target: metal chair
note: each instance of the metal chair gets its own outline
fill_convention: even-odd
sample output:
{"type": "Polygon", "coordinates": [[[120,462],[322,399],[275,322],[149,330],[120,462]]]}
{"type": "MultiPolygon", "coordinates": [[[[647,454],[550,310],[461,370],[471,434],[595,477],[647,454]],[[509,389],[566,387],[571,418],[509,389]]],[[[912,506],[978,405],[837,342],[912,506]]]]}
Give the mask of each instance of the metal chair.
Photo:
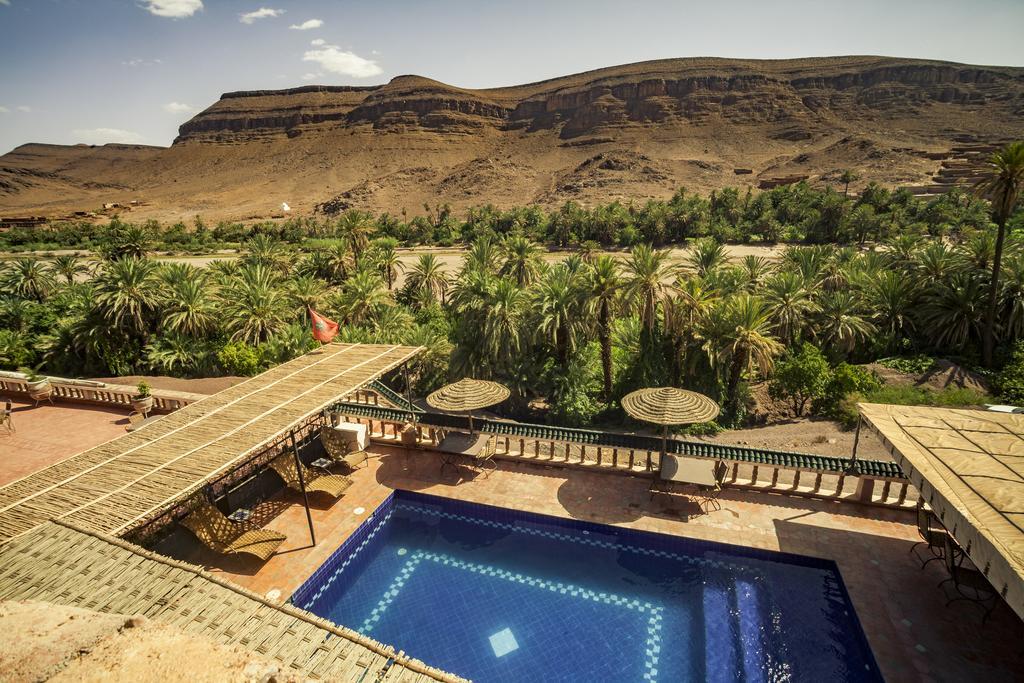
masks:
{"type": "Polygon", "coordinates": [[[13,404],[11,399],[6,399],[4,408],[0,414],[0,424],[3,424],[7,429],[10,434],[17,430],[15,430],[13,419],[13,404]]]}
{"type": "Polygon", "coordinates": [[[950,534],[943,527],[937,528],[932,528],[932,521],[936,519],[935,515],[930,509],[926,508],[923,501],[919,501],[917,508],[917,525],[919,534],[922,540],[912,545],[909,552],[921,561],[921,556],[917,552],[917,548],[922,545],[926,545],[926,551],[932,556],[920,562],[923,569],[931,561],[943,559],[947,542],[950,534]]]}
{"type": "Polygon", "coordinates": [[[982,625],[984,625],[999,601],[999,594],[981,571],[976,568],[965,551],[959,547],[948,533],[947,533],[943,555],[946,568],[949,573],[949,577],[941,582],[939,586],[952,582],[957,594],[946,602],[947,607],[955,602],[964,601],[970,602],[978,605],[984,609],[982,625]],[[964,592],[964,588],[968,590],[970,594],[964,592]]]}

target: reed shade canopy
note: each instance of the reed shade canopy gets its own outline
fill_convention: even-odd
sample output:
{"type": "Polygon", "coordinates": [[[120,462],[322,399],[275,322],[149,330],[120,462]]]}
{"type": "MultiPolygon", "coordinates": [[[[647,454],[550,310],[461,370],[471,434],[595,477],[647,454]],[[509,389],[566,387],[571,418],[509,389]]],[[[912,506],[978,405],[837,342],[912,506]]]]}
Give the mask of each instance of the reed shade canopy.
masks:
{"type": "Polygon", "coordinates": [[[116,536],[126,534],[163,514],[266,450],[281,437],[342,398],[416,356],[422,347],[332,343],[279,365],[245,381],[175,411],[143,427],[30,474],[0,488],[0,545],[50,520],[59,519],[87,529],[116,536]]]}
{"type": "Polygon", "coordinates": [[[502,385],[495,382],[470,378],[464,378],[456,382],[446,385],[427,396],[426,401],[429,405],[443,411],[468,413],[470,433],[473,433],[472,416],[472,411],[501,403],[509,397],[510,393],[509,389],[502,385]]]}
{"type": "Polygon", "coordinates": [[[621,403],[625,411],[635,419],[662,425],[662,456],[666,451],[668,426],[708,422],[718,416],[720,409],[717,403],[703,394],[673,387],[639,389],[623,397],[621,403]]]}

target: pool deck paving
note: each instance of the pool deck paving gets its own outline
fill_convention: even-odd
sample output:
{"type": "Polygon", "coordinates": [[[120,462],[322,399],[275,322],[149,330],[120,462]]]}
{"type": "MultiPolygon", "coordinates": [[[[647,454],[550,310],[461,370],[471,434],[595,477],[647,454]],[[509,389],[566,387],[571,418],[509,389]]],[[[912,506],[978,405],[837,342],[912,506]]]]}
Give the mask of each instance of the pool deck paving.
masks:
{"type": "Polygon", "coordinates": [[[517,462],[501,462],[497,470],[485,475],[466,468],[442,468],[438,453],[374,445],[368,463],[351,474],[353,484],[338,502],[316,494],[310,499],[317,544],[312,546],[300,495],[286,492],[256,507],[254,520],[289,536],[276,555],[264,564],[247,557],[222,557],[205,549],[183,530],[166,537],[153,549],[199,565],[273,599],[286,600],[394,489],[404,489],[473,502],[706,540],[832,559],[837,565],[886,681],[1024,681],[1024,623],[1002,604],[982,628],[980,607],[962,601],[946,607],[947,595],[937,586],[946,576],[940,561],[923,568],[909,551],[918,539],[913,512],[768,493],[726,490],[720,495],[721,509],[705,514],[683,494],[658,494],[651,498],[647,479],[610,473],[575,470],[517,462]]]}
{"type": "Polygon", "coordinates": [[[0,424],[0,481],[1,486],[124,434],[128,423],[128,410],[95,406],[43,402],[37,408],[32,402],[12,400],[13,432],[0,424]]]}

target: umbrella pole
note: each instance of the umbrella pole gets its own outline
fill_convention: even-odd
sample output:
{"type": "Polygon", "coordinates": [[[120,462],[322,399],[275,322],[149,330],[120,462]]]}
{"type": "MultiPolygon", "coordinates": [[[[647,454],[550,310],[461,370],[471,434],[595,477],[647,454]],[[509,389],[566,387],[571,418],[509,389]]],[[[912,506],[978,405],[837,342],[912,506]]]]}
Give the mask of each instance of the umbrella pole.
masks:
{"type": "Polygon", "coordinates": [[[303,472],[296,441],[294,429],[291,432],[291,439],[296,468],[304,503],[311,539],[311,544],[315,546],[316,542],[313,524],[308,499],[308,495],[305,486],[303,472]]]}
{"type": "Polygon", "coordinates": [[[469,425],[470,435],[473,435],[474,432],[473,427],[472,415],[472,411],[468,411],[468,415],[469,425]]]}
{"type": "MultiPolygon", "coordinates": [[[[665,456],[667,452],[667,439],[668,425],[663,425],[662,442],[661,457],[659,461],[659,469],[660,469],[664,461],[665,456]]],[[[650,470],[650,463],[648,463],[648,470],[650,470]]]]}

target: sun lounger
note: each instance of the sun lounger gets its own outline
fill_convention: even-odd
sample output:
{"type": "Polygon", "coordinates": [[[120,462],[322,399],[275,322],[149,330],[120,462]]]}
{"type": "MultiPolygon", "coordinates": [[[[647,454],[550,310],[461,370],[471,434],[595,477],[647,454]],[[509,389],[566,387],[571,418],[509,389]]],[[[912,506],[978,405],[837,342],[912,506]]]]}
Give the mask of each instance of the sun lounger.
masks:
{"type": "Polygon", "coordinates": [[[194,511],[180,523],[190,531],[205,545],[216,552],[227,555],[243,553],[254,555],[265,562],[286,539],[285,535],[275,531],[263,529],[247,529],[230,521],[213,505],[203,499],[194,511]]]}
{"type": "MultiPolygon", "coordinates": [[[[302,477],[306,492],[324,492],[335,498],[339,497],[348,489],[352,482],[347,476],[332,474],[323,474],[302,465],[302,477]]],[[[295,491],[302,490],[294,458],[288,454],[283,454],[270,462],[270,466],[284,481],[289,488],[295,491]]]]}
{"type": "Polygon", "coordinates": [[[334,463],[343,465],[352,471],[367,461],[368,455],[365,450],[358,448],[358,444],[348,439],[348,434],[330,427],[326,427],[321,430],[321,442],[328,456],[334,463]]]}

